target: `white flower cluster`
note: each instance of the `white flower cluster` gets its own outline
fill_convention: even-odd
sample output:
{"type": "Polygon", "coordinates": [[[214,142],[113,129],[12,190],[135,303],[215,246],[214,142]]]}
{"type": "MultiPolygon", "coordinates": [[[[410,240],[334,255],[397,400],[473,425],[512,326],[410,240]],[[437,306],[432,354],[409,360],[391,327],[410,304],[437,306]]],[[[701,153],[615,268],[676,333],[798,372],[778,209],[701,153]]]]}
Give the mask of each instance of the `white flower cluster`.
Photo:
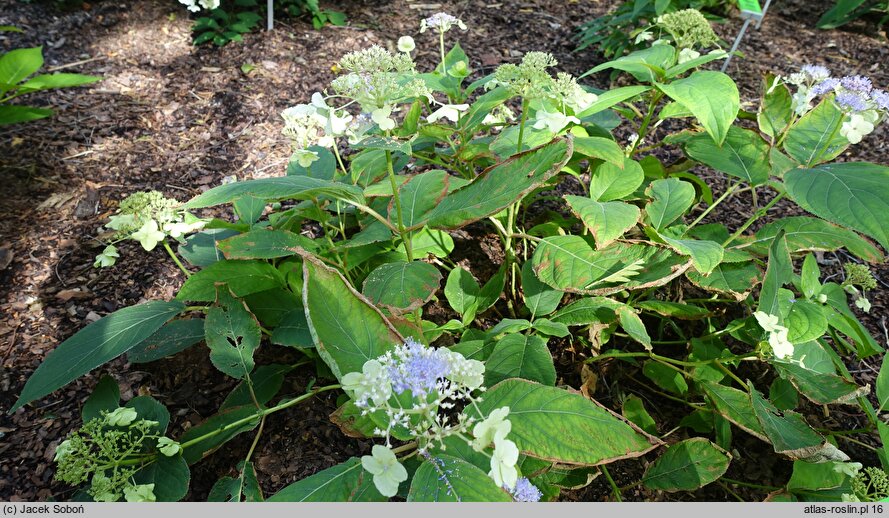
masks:
{"type": "Polygon", "coordinates": [[[314,145],[330,148],[336,145],[335,138],[343,136],[353,136],[356,126],[349,124],[353,117],[345,111],[335,109],[327,105],[324,97],[321,93],[317,92],[312,95],[311,104],[301,104],[286,109],[281,115],[285,122],[283,133],[291,139],[294,150],[293,158],[303,167],[310,167],[311,163],[319,159],[317,152],[311,151],[307,148],[314,145]]]}
{"type": "Polygon", "coordinates": [[[343,387],[363,414],[382,418],[387,424],[385,429],[377,428],[375,434],[385,438],[387,444],[374,446],[372,455],[362,457],[362,466],[374,476],[374,483],[383,495],[394,496],[401,481],[407,480],[407,473],[390,448],[390,438],[394,431],[405,432],[416,441],[419,455],[429,456],[429,448],[437,444],[443,451],[445,438],[455,436],[467,441],[475,450],[491,456],[489,475],[497,485],[514,489],[518,478],[517,463],[519,452],[514,442],[507,439],[511,426],[508,407],[496,409],[482,421],[462,411],[453,416],[445,415],[457,406],[475,408],[482,399],[472,394],[484,392],[484,364],[476,360],[467,359],[460,354],[445,348],[428,348],[408,337],[405,343],[384,355],[365,362],[361,372],[347,373],[342,379],[343,387]],[[487,453],[493,443],[493,452],[487,453]]]}
{"type": "Polygon", "coordinates": [[[181,4],[185,5],[190,12],[199,12],[202,8],[208,10],[213,10],[218,8],[220,4],[220,0],[179,0],[181,4]]]}
{"type": "MultiPolygon", "coordinates": [[[[187,212],[177,210],[178,201],[165,197],[158,191],[133,193],[121,201],[117,214],[111,216],[105,228],[114,230],[115,242],[126,239],[138,241],[146,251],[151,251],[168,236],[178,240],[187,234],[199,230],[207,223],[187,212]]],[[[95,267],[108,267],[114,265],[119,255],[117,248],[112,244],[105,247],[102,253],[98,255],[94,264],[95,267]]]]}
{"type": "Polygon", "coordinates": [[[772,349],[774,356],[779,359],[785,359],[791,357],[794,351],[793,345],[788,338],[788,329],[778,324],[778,317],[758,310],[754,315],[761,328],[769,334],[768,341],[772,349]]]}
{"type": "Polygon", "coordinates": [[[432,28],[442,34],[449,31],[453,26],[457,26],[463,31],[467,31],[467,26],[459,19],[447,13],[439,12],[421,21],[420,33],[424,33],[427,29],[432,28]]]}
{"type": "Polygon", "coordinates": [[[577,83],[576,78],[566,73],[558,73],[554,79],[546,69],[556,66],[557,62],[550,54],[541,52],[528,52],[523,58],[521,64],[503,64],[495,71],[493,79],[485,85],[488,89],[500,86],[506,87],[513,94],[529,100],[534,99],[541,101],[544,105],[537,110],[532,122],[534,129],[546,129],[553,133],[558,133],[570,123],[579,124],[580,120],[575,116],[585,110],[598,100],[598,96],[587,91],[577,83]]]}

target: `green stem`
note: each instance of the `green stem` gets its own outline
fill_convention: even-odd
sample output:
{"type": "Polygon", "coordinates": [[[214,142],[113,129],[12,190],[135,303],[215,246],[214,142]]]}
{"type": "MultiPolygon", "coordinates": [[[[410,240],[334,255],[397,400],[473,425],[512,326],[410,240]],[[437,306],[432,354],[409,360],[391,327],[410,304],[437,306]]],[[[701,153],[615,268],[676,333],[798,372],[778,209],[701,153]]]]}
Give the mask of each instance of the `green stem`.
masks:
{"type": "Polygon", "coordinates": [[[612,489],[613,494],[617,502],[622,502],[621,490],[617,485],[610,474],[607,468],[603,465],[599,466],[600,471],[604,474],[610,485],[612,489]]]}
{"type": "Polygon", "coordinates": [[[447,74],[445,49],[444,42],[444,31],[439,28],[439,38],[442,75],[444,78],[447,74]]]}
{"type": "Polygon", "coordinates": [[[735,192],[738,187],[740,186],[740,182],[736,184],[727,189],[725,193],[716,200],[703,212],[689,225],[685,231],[686,233],[693,228],[699,223],[722,202],[735,192]]]}
{"type": "Polygon", "coordinates": [[[173,260],[176,265],[177,265],[187,278],[191,276],[191,274],[184,266],[178,257],[174,252],[166,240],[166,239],[162,242],[165,249],[170,256],[173,260]]]}
{"type": "Polygon", "coordinates": [[[723,247],[727,246],[736,239],[755,222],[766,214],[770,208],[783,198],[786,194],[786,192],[781,192],[776,196],[766,205],[758,210],[737,230],[725,241],[722,244],[723,247]]]}
{"type": "Polygon", "coordinates": [[[349,176],[343,161],[340,154],[338,150],[338,146],[334,143],[332,147],[338,164],[343,173],[344,176],[349,176]]]}
{"type": "Polygon", "coordinates": [[[522,112],[520,121],[517,148],[516,152],[518,153],[522,151],[523,140],[525,125],[527,120],[528,104],[529,104],[527,99],[523,98],[522,103],[522,112]]]}
{"type": "Polygon", "coordinates": [[[393,198],[395,203],[397,216],[397,224],[398,232],[404,245],[408,261],[413,261],[413,254],[409,232],[405,232],[403,222],[403,215],[397,183],[395,176],[391,152],[390,150],[386,150],[385,153],[388,173],[393,194],[393,198]]]}
{"type": "Polygon", "coordinates": [[[782,489],[781,487],[763,485],[745,482],[725,477],[722,477],[721,480],[730,484],[739,486],[752,488],[759,489],[770,492],[782,489]]]}
{"type": "Polygon", "coordinates": [[[628,154],[631,158],[635,153],[640,143],[644,140],[647,135],[651,121],[658,103],[664,94],[659,91],[655,91],[652,95],[648,110],[640,126],[637,139],[634,143],[632,148],[628,154]]]}

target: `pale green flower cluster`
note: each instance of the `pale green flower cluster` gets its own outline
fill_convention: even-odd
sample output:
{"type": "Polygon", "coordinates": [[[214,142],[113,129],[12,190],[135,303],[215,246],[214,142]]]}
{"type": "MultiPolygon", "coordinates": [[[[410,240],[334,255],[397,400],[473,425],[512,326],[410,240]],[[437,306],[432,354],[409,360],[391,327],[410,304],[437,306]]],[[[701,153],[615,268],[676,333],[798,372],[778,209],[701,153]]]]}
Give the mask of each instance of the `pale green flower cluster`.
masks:
{"type": "Polygon", "coordinates": [[[110,412],[103,411],[101,417],[89,421],[56,448],[54,461],[58,464],[55,479],[75,485],[90,482],[88,492],[94,500],[102,502],[115,502],[122,498],[129,502],[155,502],[154,484],[135,484],[133,477],[141,466],[126,462],[132,453],[142,451],[144,446],[156,440],[161,453],[168,456],[176,455],[182,449],[176,441],[153,433],[158,422],[139,418],[134,408],[121,407],[110,412]]]}
{"type": "Polygon", "coordinates": [[[365,362],[361,372],[348,373],[341,378],[343,388],[352,398],[355,405],[377,422],[386,422],[386,428],[376,428],[375,434],[385,438],[387,444],[373,446],[372,455],[362,457],[362,466],[371,474],[378,490],[385,496],[395,495],[401,482],[407,480],[407,473],[390,447],[392,435],[408,436],[417,442],[417,453],[431,458],[429,451],[434,445],[445,451],[444,438],[456,437],[467,442],[473,449],[490,457],[490,476],[499,487],[515,488],[518,477],[517,463],[519,452],[515,443],[507,438],[512,424],[507,418],[510,408],[503,407],[493,411],[482,421],[464,411],[449,415],[454,408],[476,408],[481,399],[478,395],[484,391],[484,364],[476,360],[467,359],[460,354],[445,348],[429,348],[409,338],[404,344],[378,358],[365,362]]]}
{"type": "Polygon", "coordinates": [[[220,0],[178,0],[181,4],[185,5],[190,12],[198,12],[202,9],[209,10],[217,9],[220,4],[220,0]]]}
{"type": "Polygon", "coordinates": [[[865,264],[846,263],[844,266],[847,278],[843,281],[842,286],[846,292],[853,296],[855,306],[865,312],[870,312],[871,304],[866,295],[867,291],[877,288],[877,282],[870,270],[865,264]]]}
{"type": "Polygon", "coordinates": [[[687,9],[661,15],[656,21],[657,26],[670,34],[677,48],[683,49],[706,48],[718,44],[719,40],[708,21],[701,12],[695,9],[687,9]]]}
{"type": "MultiPolygon", "coordinates": [[[[177,200],[166,197],[158,191],[135,192],[120,202],[118,213],[111,216],[105,227],[115,231],[113,238],[115,242],[127,239],[138,241],[146,251],[153,250],[157,244],[165,240],[167,236],[178,239],[189,233],[203,228],[206,222],[189,213],[176,209],[180,204],[177,200]]],[[[117,248],[112,244],[105,247],[102,253],[98,255],[94,264],[95,267],[108,267],[114,265],[119,255],[117,248]]]]}

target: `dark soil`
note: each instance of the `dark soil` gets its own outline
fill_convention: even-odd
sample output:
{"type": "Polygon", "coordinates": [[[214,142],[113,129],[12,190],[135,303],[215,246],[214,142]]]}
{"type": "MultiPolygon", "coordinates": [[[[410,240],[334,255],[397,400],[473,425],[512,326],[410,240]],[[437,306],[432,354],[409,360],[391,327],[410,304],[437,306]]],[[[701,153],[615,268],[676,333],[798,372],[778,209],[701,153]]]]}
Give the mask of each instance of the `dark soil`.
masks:
{"type": "MultiPolygon", "coordinates": [[[[150,299],[171,299],[184,278],[159,249],[147,254],[136,246],[122,245],[120,265],[100,271],[91,266],[99,246],[95,233],[127,193],[154,188],[183,201],[229,176],[245,179],[281,175],[290,148],[281,134],[280,111],[302,101],[333,79],[332,65],[342,54],[376,43],[392,47],[400,35],[411,34],[417,39],[421,67],[429,68],[438,60],[432,35],[417,33],[419,18],[441,10],[461,17],[471,29],[457,35],[480,75],[531,50],[545,50],[557,56],[561,69],[578,75],[601,61],[592,51],[573,53],[575,27],[617,3],[592,1],[551,2],[542,0],[457,1],[423,4],[408,0],[336,1],[327,6],[347,12],[351,25],[314,30],[305,21],[284,20],[272,31],[245,36],[245,43],[218,48],[190,46],[188,12],[173,0],[97,1],[65,13],[46,5],[0,0],[0,23],[24,28],[25,34],[0,33],[0,51],[43,44],[47,69],[102,75],[105,80],[90,87],[33,95],[27,101],[58,110],[52,119],[0,129],[0,411],[0,500],[64,500],[72,497],[73,489],[53,481],[53,451],[66,434],[80,426],[80,407],[101,375],[110,374],[120,383],[123,399],[148,393],[171,409],[173,437],[211,415],[235,383],[215,371],[201,346],[152,364],[132,365],[120,358],[10,416],[6,415],[26,381],[49,351],[87,324],[122,307],[150,299]],[[256,68],[247,74],[240,69],[245,63],[256,68]]],[[[748,59],[735,59],[730,72],[740,85],[744,102],[756,99],[762,72],[790,73],[805,63],[825,64],[839,74],[868,73],[877,85],[889,86],[885,37],[863,22],[846,31],[817,31],[813,24],[829,0],[777,2],[760,31],[751,30],[742,47],[748,59]]],[[[336,407],[336,395],[329,394],[270,418],[254,457],[259,479],[266,493],[368,450],[370,443],[346,439],[327,417],[336,407]]],[[[482,281],[493,275],[503,258],[496,236],[480,225],[456,237],[455,257],[482,281]]],[[[189,500],[204,500],[216,479],[231,474],[253,439],[246,433],[194,468],[189,500]]],[[[790,463],[775,458],[774,466],[737,456],[727,476],[771,486],[785,483],[790,463]]],[[[733,500],[726,488],[715,484],[695,493],[656,494],[636,488],[624,492],[624,498],[640,500],[733,500]]],[[[659,399],[645,383],[627,383],[621,389],[644,397],[659,424],[676,421],[685,408],[659,399]]],[[[575,342],[552,343],[562,383],[578,388],[582,382],[575,342]]],[[[842,158],[888,163],[885,125],[842,158]]],[[[880,342],[886,343],[887,291],[881,289],[872,295],[873,309],[863,319],[880,342]]],[[[833,409],[826,419],[817,407],[803,410],[819,426],[856,428],[862,416],[833,409]]],[[[751,214],[751,201],[742,197],[710,217],[734,227],[751,214]]],[[[598,501],[612,498],[610,487],[601,476],[587,488],[563,493],[566,500],[598,501]]],[[[628,485],[638,480],[647,462],[625,461],[608,466],[618,485],[628,485]]],[[[600,373],[594,396],[608,407],[620,409],[612,376],[606,369],[600,373]]],[[[873,384],[879,364],[875,358],[849,365],[859,382],[873,384]]],[[[308,368],[289,377],[281,394],[299,394],[315,377],[308,368]]],[[[766,445],[736,429],[734,441],[740,451],[766,451],[766,445]]],[[[849,443],[840,445],[855,458],[874,463],[872,453],[849,443]]],[[[716,30],[729,41],[741,24],[733,17],[716,30]]],[[[845,255],[824,255],[833,274],[841,275],[845,255]]],[[[764,499],[765,492],[732,488],[746,500],[764,499]]],[[[429,310],[432,319],[444,321],[453,316],[441,307],[429,310]]],[[[266,350],[259,362],[281,361],[280,350],[266,350]]],[[[607,87],[607,76],[590,77],[593,86],[607,87]]],[[[796,209],[784,203],[777,208],[789,214],[796,209]]],[[[879,444],[872,436],[859,436],[860,441],[879,444]]],[[[885,266],[876,273],[889,280],[885,266]]]]}

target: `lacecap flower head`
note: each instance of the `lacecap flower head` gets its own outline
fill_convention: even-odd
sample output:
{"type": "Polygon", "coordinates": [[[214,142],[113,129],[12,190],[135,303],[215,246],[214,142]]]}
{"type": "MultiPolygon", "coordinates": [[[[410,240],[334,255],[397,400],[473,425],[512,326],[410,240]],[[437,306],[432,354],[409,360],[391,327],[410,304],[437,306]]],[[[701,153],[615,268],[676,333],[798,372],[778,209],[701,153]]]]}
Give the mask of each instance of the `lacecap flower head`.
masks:
{"type": "Polygon", "coordinates": [[[439,12],[425,19],[421,20],[420,32],[422,33],[431,28],[442,34],[448,31],[454,26],[459,27],[462,31],[466,31],[467,29],[466,25],[459,19],[447,13],[439,12]]]}

